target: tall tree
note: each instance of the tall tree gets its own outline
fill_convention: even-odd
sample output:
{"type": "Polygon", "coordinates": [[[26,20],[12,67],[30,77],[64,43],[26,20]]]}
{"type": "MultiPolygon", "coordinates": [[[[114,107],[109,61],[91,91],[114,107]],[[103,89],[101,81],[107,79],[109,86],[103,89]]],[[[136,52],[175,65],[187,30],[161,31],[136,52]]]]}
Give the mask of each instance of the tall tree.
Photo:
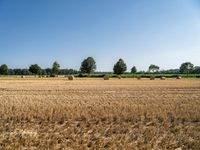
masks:
{"type": "Polygon", "coordinates": [[[194,69],[194,65],[190,62],[184,62],[186,63],[182,63],[180,67],[180,73],[187,74],[192,73],[194,69]]]}
{"type": "Polygon", "coordinates": [[[85,73],[89,74],[94,72],[96,69],[96,64],[95,60],[91,57],[87,57],[89,58],[84,59],[82,63],[81,62],[81,66],[80,69],[81,73],[85,73]]]}
{"type": "Polygon", "coordinates": [[[29,67],[29,71],[34,74],[39,75],[42,73],[42,70],[40,66],[36,64],[34,64],[29,67]]]}
{"type": "Polygon", "coordinates": [[[149,67],[149,72],[154,72],[152,73],[157,72],[158,72],[160,68],[159,67],[159,66],[151,64],[149,67]]]}
{"type": "Polygon", "coordinates": [[[5,64],[4,64],[0,66],[0,74],[3,75],[7,75],[8,73],[8,66],[5,64]]]}
{"type": "Polygon", "coordinates": [[[131,73],[133,74],[137,72],[137,70],[135,66],[134,65],[131,69],[131,73]]]}
{"type": "Polygon", "coordinates": [[[52,74],[57,75],[58,74],[60,69],[60,64],[59,66],[58,62],[55,61],[52,66],[52,74]]]}
{"type": "Polygon", "coordinates": [[[115,64],[113,68],[114,74],[123,74],[127,69],[127,67],[124,61],[122,60],[124,59],[119,59],[116,64],[115,64]]]}

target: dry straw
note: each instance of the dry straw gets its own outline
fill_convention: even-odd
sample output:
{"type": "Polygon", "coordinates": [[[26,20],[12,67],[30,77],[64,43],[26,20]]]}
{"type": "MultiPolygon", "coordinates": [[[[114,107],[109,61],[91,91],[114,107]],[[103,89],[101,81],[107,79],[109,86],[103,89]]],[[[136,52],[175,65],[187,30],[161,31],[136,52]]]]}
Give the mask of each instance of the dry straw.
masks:
{"type": "Polygon", "coordinates": [[[150,80],[155,80],[155,78],[156,77],[152,76],[151,75],[150,80]]]}
{"type": "Polygon", "coordinates": [[[74,80],[76,78],[72,75],[70,75],[69,77],[68,75],[68,80],[74,80]]]}
{"type": "Polygon", "coordinates": [[[109,80],[109,76],[105,75],[104,78],[104,80],[109,80]]]}
{"type": "Polygon", "coordinates": [[[42,80],[29,78],[25,80],[21,79],[11,79],[0,79],[0,144],[0,149],[81,149],[133,149],[136,147],[139,149],[176,149],[183,145],[182,149],[199,149],[199,139],[200,103],[200,80],[178,80],[171,79],[164,82],[160,80],[153,81],[143,80],[140,82],[128,78],[121,80],[113,80],[102,82],[103,79],[81,79],[74,81],[65,82],[58,78],[42,80]]]}
{"type": "Polygon", "coordinates": [[[163,80],[166,80],[166,77],[162,77],[159,79],[163,80]]]}

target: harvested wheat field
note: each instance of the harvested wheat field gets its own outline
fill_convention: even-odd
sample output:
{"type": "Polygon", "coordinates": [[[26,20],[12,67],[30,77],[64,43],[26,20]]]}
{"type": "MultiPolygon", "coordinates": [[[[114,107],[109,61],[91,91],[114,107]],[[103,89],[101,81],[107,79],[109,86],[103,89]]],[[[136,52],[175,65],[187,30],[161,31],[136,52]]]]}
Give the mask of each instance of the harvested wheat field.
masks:
{"type": "Polygon", "coordinates": [[[2,78],[0,81],[0,149],[25,149],[29,150],[44,149],[180,149],[200,149],[200,80],[194,79],[195,80],[187,79],[177,80],[173,79],[169,80],[125,79],[112,79],[108,80],[98,79],[76,79],[72,81],[63,78],[47,79],[33,79],[2,78]]]}

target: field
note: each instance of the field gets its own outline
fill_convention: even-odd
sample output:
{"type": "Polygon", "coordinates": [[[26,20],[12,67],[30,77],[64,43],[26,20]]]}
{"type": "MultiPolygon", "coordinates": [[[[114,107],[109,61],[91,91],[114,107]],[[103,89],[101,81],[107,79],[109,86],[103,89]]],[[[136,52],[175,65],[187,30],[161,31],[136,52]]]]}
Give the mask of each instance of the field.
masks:
{"type": "Polygon", "coordinates": [[[147,79],[138,80],[134,79],[113,79],[109,80],[85,78],[77,79],[73,81],[69,81],[64,78],[28,78],[0,78],[0,149],[25,149],[29,150],[44,149],[180,149],[200,149],[200,79],[185,79],[179,80],[173,79],[161,80],[157,79],[151,81],[147,79]]]}

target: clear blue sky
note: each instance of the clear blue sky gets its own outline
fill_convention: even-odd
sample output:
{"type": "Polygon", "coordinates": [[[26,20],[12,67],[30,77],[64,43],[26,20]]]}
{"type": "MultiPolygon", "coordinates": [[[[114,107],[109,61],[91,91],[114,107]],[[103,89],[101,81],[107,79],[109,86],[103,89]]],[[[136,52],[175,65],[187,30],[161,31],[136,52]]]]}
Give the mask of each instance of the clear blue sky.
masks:
{"type": "Polygon", "coordinates": [[[28,68],[30,64],[37,63],[44,68],[50,67],[55,60],[59,62],[62,68],[70,68],[79,69],[81,61],[88,56],[94,57],[97,63],[97,70],[102,71],[111,71],[115,62],[120,58],[123,58],[127,64],[129,70],[134,64],[140,70],[146,70],[150,64],[154,64],[159,65],[161,69],[178,68],[182,62],[190,61],[196,65],[200,65],[200,1],[196,0],[0,0],[0,64],[6,63],[12,68],[28,68]]]}

